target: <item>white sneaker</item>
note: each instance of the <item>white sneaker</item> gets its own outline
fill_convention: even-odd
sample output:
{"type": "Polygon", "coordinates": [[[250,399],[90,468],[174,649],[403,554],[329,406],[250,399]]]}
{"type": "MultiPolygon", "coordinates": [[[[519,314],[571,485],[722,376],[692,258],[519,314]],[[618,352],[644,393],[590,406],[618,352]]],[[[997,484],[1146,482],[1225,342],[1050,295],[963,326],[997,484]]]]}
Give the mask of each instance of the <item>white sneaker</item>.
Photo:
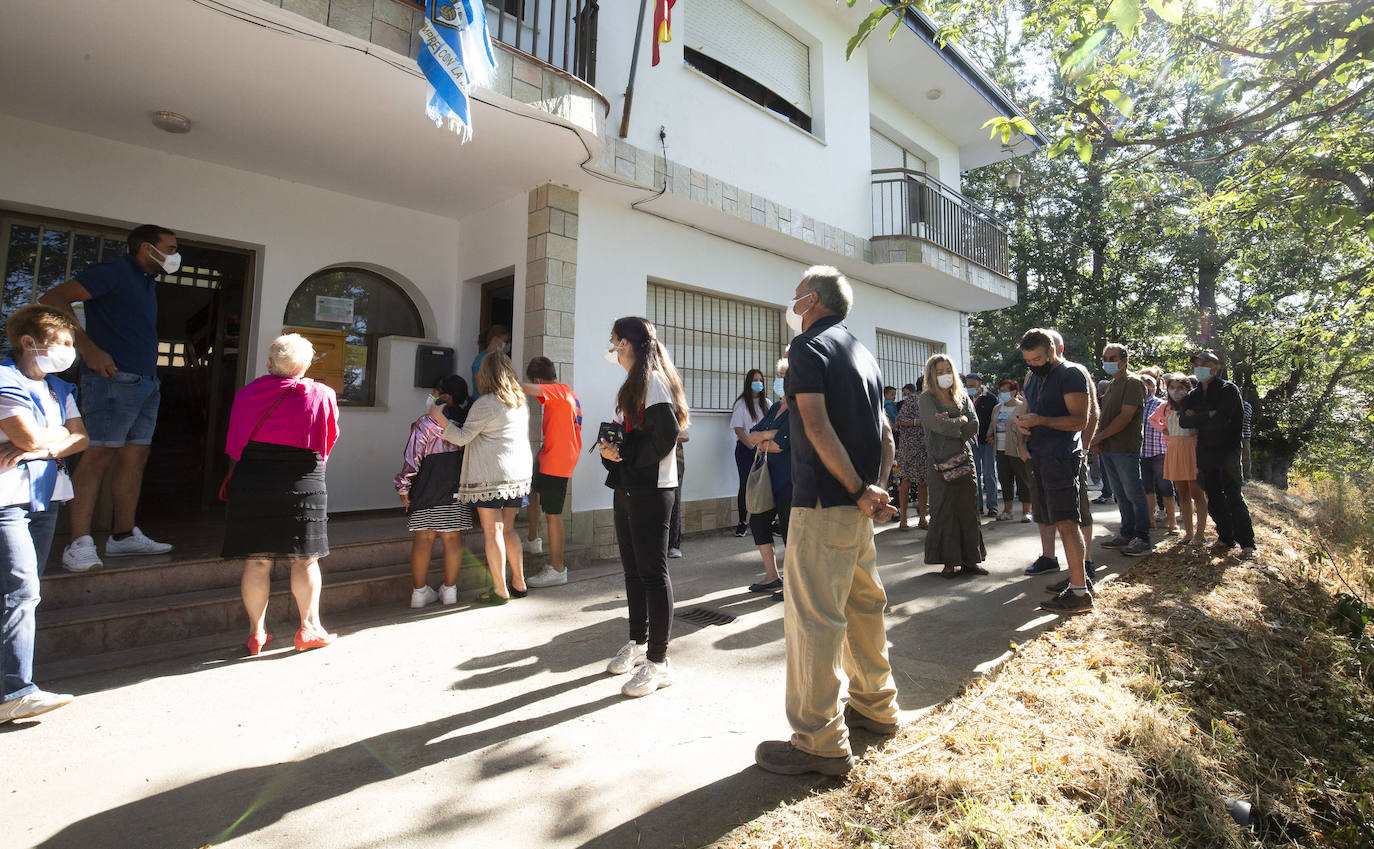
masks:
{"type": "Polygon", "coordinates": [[[628,682],[622,687],[622,694],[629,697],[641,697],[653,693],[658,689],[672,685],[674,676],[669,661],[666,657],[662,664],[649,661],[643,663],[628,682]]]}
{"type": "Polygon", "coordinates": [[[103,565],[92,537],[88,535],[84,535],[75,539],[64,549],[62,557],[62,566],[66,571],[75,572],[83,572],[93,569],[98,569],[103,565]]]}
{"type": "Polygon", "coordinates": [[[441,585],[439,592],[439,599],[442,605],[446,606],[450,606],[457,603],[457,590],[456,585],[441,585]]]}
{"type": "Polygon", "coordinates": [[[35,691],[0,704],[0,724],[16,720],[34,717],[67,705],[74,700],[74,696],[66,694],[50,693],[40,690],[35,691]]]}
{"type": "Polygon", "coordinates": [[[434,602],[439,599],[439,594],[431,587],[427,585],[418,589],[413,589],[410,603],[410,607],[414,609],[419,609],[434,602]]]}
{"type": "Polygon", "coordinates": [[[647,643],[639,644],[633,641],[629,641],[619,650],[607,666],[607,673],[619,675],[630,671],[635,667],[646,663],[647,643]]]}
{"type": "Polygon", "coordinates": [[[527,578],[526,582],[529,587],[544,588],[559,586],[567,584],[567,570],[555,570],[551,564],[546,564],[540,572],[527,578]]]}
{"type": "Polygon", "coordinates": [[[542,539],[537,538],[533,540],[526,539],[522,540],[522,548],[525,554],[538,554],[542,553],[542,539]]]}
{"type": "Polygon", "coordinates": [[[1009,521],[1013,518],[1011,513],[1007,511],[1002,511],[997,517],[997,521],[1009,521]]]}
{"type": "Polygon", "coordinates": [[[105,556],[148,555],[155,555],[170,552],[174,547],[170,544],[157,542],[145,536],[138,527],[134,527],[130,536],[122,540],[117,540],[112,536],[106,540],[105,556]]]}
{"type": "Polygon", "coordinates": [[[678,559],[683,557],[682,549],[674,548],[670,548],[667,552],[667,557],[671,559],[678,559]]]}

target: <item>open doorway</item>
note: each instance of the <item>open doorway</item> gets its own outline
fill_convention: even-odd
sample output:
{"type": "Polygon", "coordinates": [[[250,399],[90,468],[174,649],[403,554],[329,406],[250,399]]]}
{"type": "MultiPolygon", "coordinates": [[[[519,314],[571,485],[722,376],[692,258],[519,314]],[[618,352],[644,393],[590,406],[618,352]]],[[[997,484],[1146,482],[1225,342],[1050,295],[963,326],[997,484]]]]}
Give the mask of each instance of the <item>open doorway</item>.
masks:
{"type": "Polygon", "coordinates": [[[494,325],[500,325],[512,331],[514,314],[514,275],[507,275],[482,284],[480,313],[479,336],[484,335],[487,330],[494,325]]]}
{"type": "Polygon", "coordinates": [[[181,239],[179,243],[183,259],[182,268],[174,275],[162,275],[158,287],[158,375],[162,385],[158,422],[145,475],[139,509],[144,516],[195,513],[218,507],[217,489],[227,467],[224,445],[232,399],[247,377],[242,374],[241,333],[251,325],[246,306],[253,256],[248,253],[181,239]]]}

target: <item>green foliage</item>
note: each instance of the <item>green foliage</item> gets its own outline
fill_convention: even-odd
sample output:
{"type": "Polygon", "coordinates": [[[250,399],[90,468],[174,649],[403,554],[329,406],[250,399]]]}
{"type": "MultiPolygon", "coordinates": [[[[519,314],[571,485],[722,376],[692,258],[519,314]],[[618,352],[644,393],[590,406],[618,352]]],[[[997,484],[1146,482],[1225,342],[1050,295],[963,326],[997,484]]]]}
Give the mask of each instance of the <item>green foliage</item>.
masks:
{"type": "MultiPolygon", "coordinates": [[[[1263,477],[1283,485],[1290,469],[1374,476],[1365,446],[1374,443],[1374,415],[1363,398],[1374,371],[1374,138],[1366,130],[1374,120],[1374,0],[1348,2],[1196,0],[941,0],[925,10],[1026,109],[1031,122],[995,117],[983,125],[1013,151],[1034,126],[1048,134],[1046,156],[1019,158],[1020,191],[1008,190],[1001,165],[967,175],[965,192],[1009,221],[1018,305],[972,318],[974,368],[1019,377],[1023,372],[1014,341],[1030,325],[1056,326],[1066,335],[1071,357],[1091,363],[1107,340],[1130,344],[1135,364],[1189,372],[1187,354],[1198,347],[1215,348],[1255,411],[1253,443],[1263,477]]],[[[857,49],[883,18],[916,5],[899,1],[871,14],[851,46],[857,49]]]]}

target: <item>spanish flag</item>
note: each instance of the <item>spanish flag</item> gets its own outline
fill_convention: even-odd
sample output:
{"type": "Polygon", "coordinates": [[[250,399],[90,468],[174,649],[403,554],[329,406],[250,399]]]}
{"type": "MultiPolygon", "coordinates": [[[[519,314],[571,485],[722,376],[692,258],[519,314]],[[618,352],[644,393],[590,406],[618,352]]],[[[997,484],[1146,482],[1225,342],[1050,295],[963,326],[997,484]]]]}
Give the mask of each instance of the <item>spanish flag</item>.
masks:
{"type": "Polygon", "coordinates": [[[655,0],[654,23],[654,31],[651,66],[656,66],[660,60],[659,44],[671,41],[671,10],[677,0],[655,0]]]}

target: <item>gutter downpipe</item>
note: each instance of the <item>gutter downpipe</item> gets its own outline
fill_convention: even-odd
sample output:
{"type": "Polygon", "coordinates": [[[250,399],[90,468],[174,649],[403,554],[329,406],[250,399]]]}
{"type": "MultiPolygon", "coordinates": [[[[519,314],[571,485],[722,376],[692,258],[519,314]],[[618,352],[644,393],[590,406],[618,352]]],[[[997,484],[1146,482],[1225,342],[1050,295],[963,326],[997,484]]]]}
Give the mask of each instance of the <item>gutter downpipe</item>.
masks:
{"type": "Polygon", "coordinates": [[[642,36],[643,24],[647,7],[647,0],[640,0],[639,9],[639,16],[637,24],[631,64],[625,96],[619,133],[620,138],[627,138],[633,97],[634,85],[642,36]]]}

